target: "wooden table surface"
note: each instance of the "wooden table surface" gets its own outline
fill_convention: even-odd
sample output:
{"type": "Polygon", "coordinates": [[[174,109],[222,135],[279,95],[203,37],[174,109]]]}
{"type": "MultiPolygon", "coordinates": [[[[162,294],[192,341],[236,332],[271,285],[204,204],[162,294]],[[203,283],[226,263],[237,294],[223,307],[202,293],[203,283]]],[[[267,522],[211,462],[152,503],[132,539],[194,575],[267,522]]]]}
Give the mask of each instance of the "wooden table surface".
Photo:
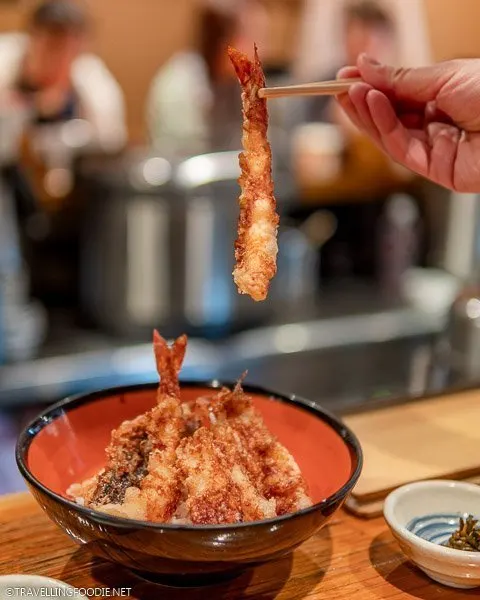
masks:
{"type": "Polygon", "coordinates": [[[66,582],[78,588],[132,588],[131,597],[139,599],[186,600],[229,600],[249,598],[289,600],[306,598],[317,600],[328,598],[356,600],[413,598],[428,600],[438,599],[445,600],[479,596],[479,591],[458,591],[435,584],[414,567],[404,560],[383,519],[361,520],[342,512],[325,528],[295,551],[292,556],[281,561],[260,567],[226,584],[192,590],[168,588],[145,583],[118,566],[94,558],[72,541],[46,517],[29,493],[0,497],[0,575],[20,573],[49,576],[66,582]]]}

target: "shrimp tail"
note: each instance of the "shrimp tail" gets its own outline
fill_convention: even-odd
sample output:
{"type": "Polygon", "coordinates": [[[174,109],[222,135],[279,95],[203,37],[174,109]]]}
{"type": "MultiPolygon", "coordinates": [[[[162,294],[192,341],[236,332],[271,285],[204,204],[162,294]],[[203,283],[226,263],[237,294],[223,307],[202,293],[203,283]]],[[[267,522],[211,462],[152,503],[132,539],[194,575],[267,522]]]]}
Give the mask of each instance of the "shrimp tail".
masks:
{"type": "Polygon", "coordinates": [[[178,377],[181,370],[187,346],[187,336],[183,335],[177,339],[170,347],[166,340],[155,330],[153,335],[154,351],[157,370],[160,377],[159,395],[166,394],[172,396],[179,396],[180,392],[178,377]]]}

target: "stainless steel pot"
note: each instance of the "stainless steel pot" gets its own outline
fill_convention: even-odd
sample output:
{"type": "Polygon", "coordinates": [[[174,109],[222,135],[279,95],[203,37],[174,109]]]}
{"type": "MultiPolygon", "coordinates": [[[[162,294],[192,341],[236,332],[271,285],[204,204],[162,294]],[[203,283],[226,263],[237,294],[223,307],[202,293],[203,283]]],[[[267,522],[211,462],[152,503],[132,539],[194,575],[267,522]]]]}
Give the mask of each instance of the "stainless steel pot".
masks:
{"type": "Polygon", "coordinates": [[[240,174],[237,152],[222,152],[193,157],[183,162],[176,171],[176,182],[185,202],[185,264],[183,298],[184,315],[189,324],[193,326],[236,329],[258,324],[282,313],[289,313],[297,307],[304,307],[315,299],[318,286],[317,247],[303,231],[290,227],[285,219],[285,209],[292,197],[291,179],[279,170],[275,174],[277,203],[281,217],[279,232],[279,251],[277,261],[278,269],[266,301],[258,303],[246,296],[238,294],[232,279],[234,264],[234,243],[237,236],[238,206],[236,199],[240,192],[238,181],[240,174]]]}
{"type": "Polygon", "coordinates": [[[160,326],[171,321],[173,301],[172,276],[174,261],[171,245],[173,213],[177,206],[178,196],[172,184],[172,166],[166,159],[146,153],[135,153],[118,160],[99,165],[95,162],[84,167],[79,178],[83,196],[88,205],[83,226],[81,249],[81,300],[84,311],[98,326],[123,335],[136,335],[153,326],[160,326]]]}
{"type": "Polygon", "coordinates": [[[238,215],[238,152],[225,152],[192,157],[175,168],[162,157],[148,155],[131,158],[119,168],[90,177],[91,190],[90,197],[91,212],[86,224],[83,263],[83,290],[84,306],[97,323],[121,333],[139,333],[143,335],[154,326],[169,334],[176,335],[180,331],[208,336],[219,336],[266,321],[271,315],[315,296],[317,276],[316,267],[316,248],[303,232],[282,226],[279,237],[278,273],[267,301],[259,303],[238,294],[232,279],[238,215]]]}
{"type": "Polygon", "coordinates": [[[463,284],[451,307],[445,334],[440,342],[438,354],[442,363],[448,365],[451,381],[479,380],[480,374],[480,273],[479,269],[480,247],[480,196],[476,194],[463,194],[451,193],[451,199],[449,225],[446,238],[447,242],[443,266],[463,284]]]}

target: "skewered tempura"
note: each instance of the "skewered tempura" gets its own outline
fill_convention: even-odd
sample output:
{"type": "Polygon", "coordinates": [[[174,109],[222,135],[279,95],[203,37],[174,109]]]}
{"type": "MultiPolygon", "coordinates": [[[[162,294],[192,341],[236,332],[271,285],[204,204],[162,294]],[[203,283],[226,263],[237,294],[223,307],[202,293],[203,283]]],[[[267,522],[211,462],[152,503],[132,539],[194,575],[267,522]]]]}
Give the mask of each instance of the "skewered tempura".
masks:
{"type": "Polygon", "coordinates": [[[311,505],[306,484],[294,459],[269,431],[239,382],[233,390],[224,389],[188,402],[181,402],[178,378],[186,348],[187,337],[183,336],[170,347],[155,331],[154,348],[158,372],[161,378],[155,407],[132,421],[123,422],[112,434],[110,443],[106,450],[106,465],[96,476],[80,484],[74,484],[67,491],[67,495],[79,503],[94,509],[122,517],[165,523],[220,524],[260,520],[296,511],[311,505]]]}

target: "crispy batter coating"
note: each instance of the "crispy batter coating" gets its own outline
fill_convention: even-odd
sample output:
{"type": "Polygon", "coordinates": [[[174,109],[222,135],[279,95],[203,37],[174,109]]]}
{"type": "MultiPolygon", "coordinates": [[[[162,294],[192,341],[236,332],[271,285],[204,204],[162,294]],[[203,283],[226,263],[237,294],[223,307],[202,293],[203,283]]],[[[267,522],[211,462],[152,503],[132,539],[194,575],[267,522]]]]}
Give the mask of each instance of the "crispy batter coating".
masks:
{"type": "Polygon", "coordinates": [[[252,462],[261,468],[261,488],[264,495],[268,499],[273,498],[276,502],[277,515],[281,515],[296,511],[311,505],[311,500],[308,495],[308,487],[296,462],[288,451],[268,430],[260,414],[250,405],[237,416],[230,420],[230,425],[238,435],[246,448],[252,462]]]}
{"type": "Polygon", "coordinates": [[[228,53],[242,88],[243,124],[242,143],[244,150],[239,157],[241,175],[239,181],[241,193],[239,200],[240,212],[238,227],[238,236],[235,247],[236,266],[233,273],[234,279],[240,293],[250,295],[255,301],[262,301],[267,297],[270,280],[276,275],[277,239],[277,232],[279,220],[276,209],[272,176],[272,157],[271,148],[267,138],[268,118],[266,100],[258,97],[258,89],[265,87],[265,78],[255,45],[253,62],[244,54],[230,47],[228,53]]]}
{"type": "Polygon", "coordinates": [[[267,500],[255,485],[256,481],[251,476],[249,466],[249,456],[235,432],[226,420],[207,427],[201,427],[190,437],[184,439],[177,451],[178,463],[186,489],[185,509],[193,524],[212,524],[259,520],[276,516],[276,505],[274,500],[267,500]]]}
{"type": "Polygon", "coordinates": [[[134,486],[138,487],[142,479],[145,475],[148,456],[151,450],[151,443],[146,432],[147,419],[145,415],[141,415],[134,420],[122,423],[119,428],[112,433],[111,441],[106,450],[107,460],[107,465],[104,472],[99,476],[96,487],[89,502],[96,505],[119,504],[123,502],[127,488],[134,486]]]}
{"type": "Polygon", "coordinates": [[[178,502],[179,490],[175,451],[184,433],[184,422],[181,416],[178,376],[181,368],[186,348],[187,338],[183,336],[177,340],[171,349],[158,332],[154,332],[154,348],[157,367],[161,379],[157,394],[157,404],[153,409],[131,421],[123,422],[118,429],[113,431],[110,443],[106,450],[107,463],[104,469],[95,477],[81,484],[72,486],[67,492],[72,497],[81,499],[85,505],[113,514],[126,516],[130,513],[139,519],[157,521],[167,521],[172,517],[178,502]]]}
{"type": "Polygon", "coordinates": [[[156,333],[154,343],[157,366],[161,378],[155,408],[131,421],[124,422],[114,431],[106,451],[107,461],[105,468],[92,478],[70,487],[67,494],[81,504],[118,516],[162,523],[221,524],[260,520],[292,512],[311,505],[306,484],[294,459],[267,429],[260,414],[254,409],[250,397],[243,391],[240,380],[233,390],[226,388],[188,402],[181,402],[178,377],[186,347],[186,337],[179,338],[172,348],[156,333]]]}

